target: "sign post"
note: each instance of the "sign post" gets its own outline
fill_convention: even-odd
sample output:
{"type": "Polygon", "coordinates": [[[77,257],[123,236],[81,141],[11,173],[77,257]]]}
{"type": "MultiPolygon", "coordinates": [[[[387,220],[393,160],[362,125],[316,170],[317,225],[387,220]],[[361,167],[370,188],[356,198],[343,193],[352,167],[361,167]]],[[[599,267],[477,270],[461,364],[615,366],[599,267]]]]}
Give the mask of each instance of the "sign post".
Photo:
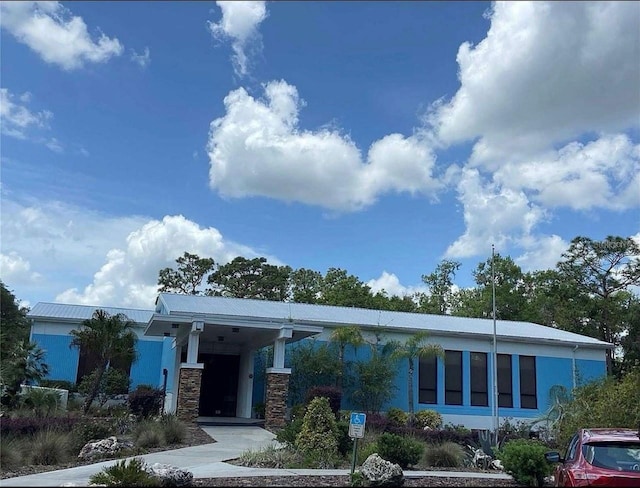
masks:
{"type": "Polygon", "coordinates": [[[349,437],[354,438],[354,444],[352,457],[352,461],[351,474],[353,475],[355,468],[357,453],[357,447],[358,439],[364,437],[365,426],[366,420],[366,413],[351,413],[350,418],[349,429],[348,433],[349,437]]]}

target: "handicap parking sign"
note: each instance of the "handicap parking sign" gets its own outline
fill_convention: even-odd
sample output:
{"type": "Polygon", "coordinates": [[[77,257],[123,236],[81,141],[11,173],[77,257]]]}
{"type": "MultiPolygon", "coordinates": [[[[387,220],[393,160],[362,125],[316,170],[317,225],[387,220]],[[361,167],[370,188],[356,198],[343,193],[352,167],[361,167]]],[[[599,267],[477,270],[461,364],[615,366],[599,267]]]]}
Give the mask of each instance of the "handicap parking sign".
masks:
{"type": "Polygon", "coordinates": [[[351,413],[350,417],[349,430],[348,435],[353,438],[360,438],[364,437],[364,433],[366,420],[366,414],[362,413],[351,413]]]}
{"type": "Polygon", "coordinates": [[[366,414],[364,413],[351,413],[350,418],[350,424],[359,425],[360,425],[364,426],[366,421],[366,414]]]}

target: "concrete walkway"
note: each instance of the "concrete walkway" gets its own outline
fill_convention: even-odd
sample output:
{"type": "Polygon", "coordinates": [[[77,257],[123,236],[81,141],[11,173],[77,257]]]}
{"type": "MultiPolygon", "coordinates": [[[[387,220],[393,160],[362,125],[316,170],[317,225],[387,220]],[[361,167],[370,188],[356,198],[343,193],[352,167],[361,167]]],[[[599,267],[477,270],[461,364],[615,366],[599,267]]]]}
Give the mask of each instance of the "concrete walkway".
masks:
{"type": "MultiPolygon", "coordinates": [[[[251,426],[202,426],[203,430],[218,442],[137,456],[149,463],[158,463],[169,464],[192,472],[195,478],[238,477],[252,476],[339,475],[348,475],[351,471],[347,469],[320,470],[306,469],[281,469],[251,468],[232,465],[224,462],[236,458],[249,449],[255,450],[276,444],[275,435],[259,427],[251,426]]],[[[99,472],[105,467],[113,465],[118,460],[111,460],[93,464],[0,480],[0,487],[19,487],[40,486],[44,487],[63,486],[87,486],[92,475],[99,472]]],[[[431,471],[405,471],[405,477],[435,476],[440,477],[472,477],[490,479],[512,479],[509,475],[501,473],[455,472],[431,471]]]]}

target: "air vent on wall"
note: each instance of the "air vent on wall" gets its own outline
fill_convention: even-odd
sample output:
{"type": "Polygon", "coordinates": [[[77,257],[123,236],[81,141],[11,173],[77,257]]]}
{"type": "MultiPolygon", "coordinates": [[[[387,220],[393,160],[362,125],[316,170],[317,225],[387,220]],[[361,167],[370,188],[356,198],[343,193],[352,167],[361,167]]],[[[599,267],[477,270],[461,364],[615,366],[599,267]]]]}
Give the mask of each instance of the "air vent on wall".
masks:
{"type": "Polygon", "coordinates": [[[239,333],[239,328],[237,327],[233,327],[232,330],[233,333],[239,333]]]}
{"type": "Polygon", "coordinates": [[[175,323],[171,323],[173,324],[171,325],[172,329],[177,329],[179,328],[179,324],[175,323]]]}

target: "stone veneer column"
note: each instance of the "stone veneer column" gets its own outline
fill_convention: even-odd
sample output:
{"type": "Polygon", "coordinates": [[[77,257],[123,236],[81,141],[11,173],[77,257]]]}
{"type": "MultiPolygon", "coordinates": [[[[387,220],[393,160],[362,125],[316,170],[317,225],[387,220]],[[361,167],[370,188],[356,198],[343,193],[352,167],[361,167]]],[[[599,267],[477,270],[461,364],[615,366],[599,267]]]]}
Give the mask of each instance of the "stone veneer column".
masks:
{"type": "Polygon", "coordinates": [[[265,428],[276,431],[285,426],[285,418],[290,374],[291,370],[287,368],[269,368],[267,371],[267,386],[265,412],[265,428]]]}
{"type": "Polygon", "coordinates": [[[201,379],[204,364],[190,364],[182,363],[180,368],[179,377],[178,395],[177,400],[177,417],[187,422],[196,422],[199,415],[199,406],[201,387],[201,379]]]}

